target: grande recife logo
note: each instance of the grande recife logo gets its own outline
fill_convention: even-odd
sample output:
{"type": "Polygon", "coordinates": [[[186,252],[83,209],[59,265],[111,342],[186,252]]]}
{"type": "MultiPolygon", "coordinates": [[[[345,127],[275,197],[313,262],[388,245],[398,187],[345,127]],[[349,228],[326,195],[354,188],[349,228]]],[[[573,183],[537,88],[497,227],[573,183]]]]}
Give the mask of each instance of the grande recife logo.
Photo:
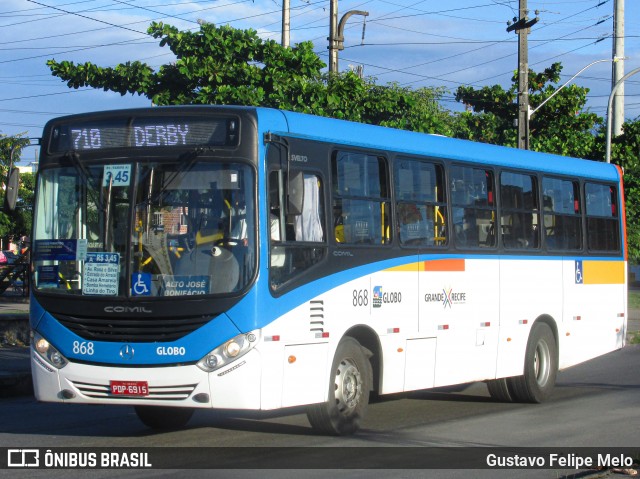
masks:
{"type": "Polygon", "coordinates": [[[441,303],[445,309],[448,308],[452,308],[453,305],[462,304],[466,303],[466,292],[456,292],[453,288],[449,287],[450,288],[443,288],[442,292],[432,293],[426,293],[424,297],[424,301],[428,303],[441,303]]]}

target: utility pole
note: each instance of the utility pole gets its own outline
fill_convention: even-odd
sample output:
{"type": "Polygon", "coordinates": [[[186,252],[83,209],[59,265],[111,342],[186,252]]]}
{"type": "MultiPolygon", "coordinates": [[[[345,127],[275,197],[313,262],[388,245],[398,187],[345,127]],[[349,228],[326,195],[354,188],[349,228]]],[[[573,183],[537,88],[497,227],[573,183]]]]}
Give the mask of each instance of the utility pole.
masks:
{"type": "Polygon", "coordinates": [[[330,0],[330,18],[329,47],[329,69],[330,73],[338,73],[338,42],[337,38],[338,20],[338,0],[330,0]]]}
{"type": "MultiPolygon", "coordinates": [[[[624,0],[615,0],[614,9],[614,30],[613,53],[613,58],[617,60],[613,62],[612,69],[612,89],[624,76],[624,0]]],[[[613,135],[618,137],[622,132],[622,126],[624,122],[624,85],[623,83],[618,86],[616,94],[614,98],[612,118],[613,122],[613,135]]]]}
{"type": "Polygon", "coordinates": [[[281,45],[288,48],[290,45],[290,0],[283,0],[282,19],[282,34],[281,45]]]}
{"type": "Polygon", "coordinates": [[[532,20],[528,20],[527,0],[520,0],[519,5],[519,18],[513,18],[514,23],[510,23],[506,32],[515,31],[518,36],[518,137],[517,146],[521,149],[529,149],[529,120],[528,122],[529,110],[528,75],[528,35],[532,26],[539,21],[538,17],[532,20]]]}

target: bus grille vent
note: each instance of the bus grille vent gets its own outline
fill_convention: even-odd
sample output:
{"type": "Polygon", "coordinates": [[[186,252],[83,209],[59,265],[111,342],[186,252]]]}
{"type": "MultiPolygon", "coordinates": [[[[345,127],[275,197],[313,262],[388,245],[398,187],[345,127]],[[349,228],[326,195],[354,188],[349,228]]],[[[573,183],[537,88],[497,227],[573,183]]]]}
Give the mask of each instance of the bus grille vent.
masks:
{"type": "Polygon", "coordinates": [[[322,300],[315,300],[310,302],[310,330],[313,332],[324,332],[324,308],[322,300]]]}
{"type": "Polygon", "coordinates": [[[167,342],[179,339],[189,334],[213,319],[211,316],[182,317],[144,319],[127,317],[107,318],[85,317],[54,314],[55,318],[65,327],[84,339],[89,340],[112,342],[167,342]]]}
{"type": "Polygon", "coordinates": [[[132,399],[176,401],[181,401],[187,399],[193,392],[198,384],[177,385],[167,386],[149,386],[149,394],[146,396],[135,396],[115,395],[111,394],[109,384],[97,384],[73,381],[72,383],[79,392],[86,397],[97,399],[109,398],[112,399],[132,399]]]}

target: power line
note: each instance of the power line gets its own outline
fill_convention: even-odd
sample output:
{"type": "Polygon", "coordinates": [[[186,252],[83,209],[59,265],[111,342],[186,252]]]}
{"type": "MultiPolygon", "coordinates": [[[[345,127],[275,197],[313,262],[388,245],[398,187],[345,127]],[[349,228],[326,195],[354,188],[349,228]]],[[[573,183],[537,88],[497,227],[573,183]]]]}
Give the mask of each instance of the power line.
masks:
{"type": "Polygon", "coordinates": [[[86,19],[111,26],[117,28],[122,29],[143,35],[149,35],[145,32],[141,32],[130,28],[94,18],[74,12],[72,12],[56,7],[44,4],[39,2],[35,0],[26,0],[31,3],[32,3],[46,7],[68,14],[77,16],[86,19]]]}

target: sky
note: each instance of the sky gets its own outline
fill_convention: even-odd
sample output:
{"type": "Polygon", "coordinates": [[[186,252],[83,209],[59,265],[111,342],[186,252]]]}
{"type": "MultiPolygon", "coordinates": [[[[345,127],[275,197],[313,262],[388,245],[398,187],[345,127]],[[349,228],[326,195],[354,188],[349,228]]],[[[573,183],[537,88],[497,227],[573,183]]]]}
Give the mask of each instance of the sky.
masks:
{"type": "MultiPolygon", "coordinates": [[[[147,63],[155,69],[174,60],[170,50],[145,33],[151,21],[161,21],[183,30],[198,29],[198,21],[257,30],[262,38],[280,41],[282,0],[3,0],[0,4],[0,134],[39,137],[46,121],[57,116],[90,111],[150,106],[150,99],[136,95],[126,95],[89,88],[71,89],[60,79],[52,75],[46,64],[49,59],[94,63],[104,67],[135,60],[147,63]]],[[[345,29],[345,49],[339,52],[339,69],[344,70],[361,65],[365,76],[374,77],[379,85],[394,82],[407,87],[445,87],[442,107],[458,112],[462,106],[454,100],[457,86],[468,85],[477,88],[499,84],[508,89],[517,66],[517,35],[506,31],[508,22],[518,16],[518,0],[338,0],[339,17],[352,10],[367,11],[369,16],[350,16],[345,29]]],[[[529,17],[539,17],[529,36],[529,67],[538,73],[557,61],[563,64],[562,84],[592,62],[612,58],[614,0],[528,0],[529,17]]],[[[312,40],[317,54],[328,64],[329,0],[291,0],[291,44],[312,40]]],[[[577,76],[572,82],[589,89],[587,109],[604,118],[611,87],[611,62],[595,63],[577,76]]],[[[625,0],[625,73],[640,67],[640,0],[625,0]]],[[[625,81],[625,118],[634,120],[640,116],[640,79],[639,75],[625,81]]],[[[23,162],[35,159],[36,148],[23,152],[23,162]]]]}

